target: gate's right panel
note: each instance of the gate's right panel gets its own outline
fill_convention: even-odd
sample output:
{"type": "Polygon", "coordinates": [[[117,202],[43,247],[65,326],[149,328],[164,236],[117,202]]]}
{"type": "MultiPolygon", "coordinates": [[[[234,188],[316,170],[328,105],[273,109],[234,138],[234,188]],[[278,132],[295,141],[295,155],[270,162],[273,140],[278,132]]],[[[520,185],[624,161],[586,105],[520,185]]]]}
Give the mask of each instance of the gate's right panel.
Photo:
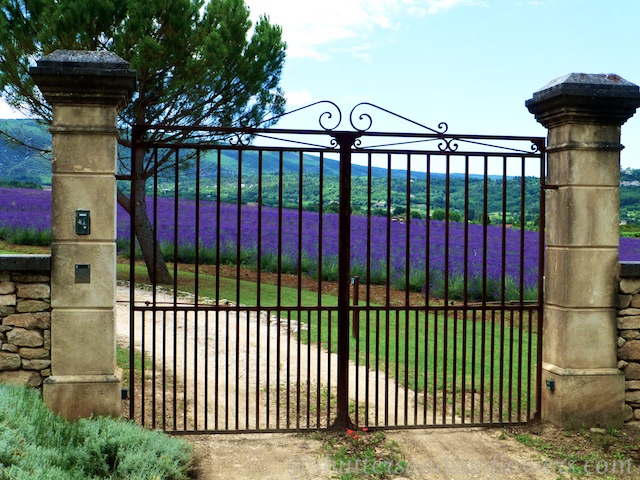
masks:
{"type": "MultiPolygon", "coordinates": [[[[504,424],[525,423],[537,415],[539,400],[538,375],[541,355],[544,200],[545,155],[543,139],[458,137],[440,140],[435,150],[361,146],[352,154],[351,227],[351,257],[352,289],[349,389],[351,421],[359,426],[402,427],[504,424]]],[[[387,142],[375,137],[377,144],[403,144],[396,139],[387,142]]],[[[373,141],[365,135],[363,145],[373,141]]]]}

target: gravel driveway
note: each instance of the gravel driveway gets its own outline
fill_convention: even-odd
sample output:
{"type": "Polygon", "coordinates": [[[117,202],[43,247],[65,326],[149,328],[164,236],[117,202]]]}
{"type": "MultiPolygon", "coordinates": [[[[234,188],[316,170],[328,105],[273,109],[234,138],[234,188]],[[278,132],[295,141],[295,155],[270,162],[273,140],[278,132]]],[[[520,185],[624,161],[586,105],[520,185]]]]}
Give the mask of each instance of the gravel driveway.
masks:
{"type": "MultiPolygon", "coordinates": [[[[557,478],[554,470],[543,464],[538,455],[496,429],[461,428],[441,429],[387,431],[387,438],[398,442],[407,459],[411,471],[403,473],[402,478],[427,479],[473,478],[482,479],[506,478],[515,479],[536,479],[557,478]]],[[[184,437],[194,444],[198,462],[199,479],[299,479],[330,478],[331,472],[326,460],[319,455],[320,442],[308,434],[274,433],[242,434],[197,435],[184,437]]],[[[283,360],[283,351],[296,356],[297,343],[287,350],[286,345],[296,336],[287,334],[286,329],[279,329],[280,343],[277,342],[278,329],[268,325],[271,320],[254,317],[237,323],[241,328],[217,332],[228,340],[218,352],[220,367],[232,363],[231,376],[236,375],[235,367],[237,359],[239,382],[235,385],[230,385],[228,394],[219,399],[217,409],[224,408],[228,399],[240,398],[235,406],[240,418],[251,417],[255,409],[246,410],[243,398],[263,388],[266,377],[243,377],[243,372],[266,372],[267,343],[272,358],[276,358],[276,345],[280,345],[279,359],[283,360]],[[242,339],[248,338],[249,342],[236,342],[236,334],[242,339]],[[243,350],[237,353],[236,346],[243,350]]],[[[185,330],[177,328],[167,330],[179,338],[168,339],[158,335],[156,342],[175,342],[176,349],[165,349],[167,364],[176,366],[174,373],[179,383],[187,386],[184,398],[199,398],[202,406],[205,381],[203,376],[190,373],[199,357],[197,351],[186,355],[177,348],[184,344],[185,330]]],[[[128,342],[129,336],[128,286],[119,286],[117,290],[118,303],[116,329],[119,342],[128,342]]],[[[192,328],[185,335],[201,349],[209,348],[216,332],[203,333],[192,328]]],[[[336,356],[302,344],[299,348],[312,349],[301,353],[315,359],[319,355],[328,362],[332,362],[332,377],[335,372],[336,356]]],[[[292,381],[306,380],[309,369],[301,368],[300,373],[293,367],[289,373],[292,381]]],[[[328,369],[312,372],[314,382],[326,383],[328,369]]],[[[153,320],[149,317],[145,323],[146,332],[153,332],[153,320]]],[[[135,298],[142,300],[150,297],[150,292],[140,291],[135,298]]],[[[359,367],[359,381],[372,374],[359,367]]],[[[401,415],[405,404],[404,397],[400,394],[398,407],[401,415]]],[[[261,425],[263,418],[249,418],[250,425],[261,425]]],[[[215,405],[210,401],[208,407],[210,419],[215,412],[215,405]]],[[[202,407],[196,419],[202,425],[204,414],[202,407]]],[[[350,378],[355,379],[355,365],[350,365],[350,378]]],[[[196,416],[191,411],[187,422],[195,422],[196,416]]],[[[268,368],[280,368],[281,362],[273,362],[268,368]]],[[[151,344],[147,343],[145,349],[152,349],[151,344]]],[[[406,402],[412,408],[411,397],[406,402]]],[[[138,330],[143,322],[138,321],[138,330]]]]}

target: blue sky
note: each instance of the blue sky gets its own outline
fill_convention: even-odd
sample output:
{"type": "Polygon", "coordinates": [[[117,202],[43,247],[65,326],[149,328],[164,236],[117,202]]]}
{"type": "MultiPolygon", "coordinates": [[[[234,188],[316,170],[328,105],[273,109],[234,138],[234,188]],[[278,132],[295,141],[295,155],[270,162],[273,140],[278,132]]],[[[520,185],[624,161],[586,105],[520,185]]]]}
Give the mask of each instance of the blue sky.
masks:
{"type": "MultiPolygon", "coordinates": [[[[281,24],[288,49],[282,81],[290,110],[320,100],[332,100],[340,106],[344,116],[359,102],[370,102],[429,126],[447,121],[450,133],[545,136],[546,132],[526,109],[524,102],[551,80],[569,73],[615,73],[636,84],[640,84],[640,0],[325,0],[312,2],[303,0],[246,0],[255,18],[260,14],[267,14],[273,23],[281,24]]],[[[622,127],[622,142],[626,147],[621,156],[622,167],[640,168],[640,116],[639,112],[622,127]]],[[[278,124],[284,128],[318,128],[316,110],[313,115],[292,117],[278,124]]],[[[385,114],[374,113],[372,130],[383,131],[391,127],[385,114]]]]}
{"type": "MultiPolygon", "coordinates": [[[[358,102],[370,102],[426,125],[435,127],[439,122],[447,122],[450,133],[545,136],[546,132],[526,109],[524,102],[551,80],[569,73],[615,73],[636,84],[640,84],[640,0],[260,0],[246,0],[255,19],[261,14],[267,14],[273,23],[281,24],[288,47],[282,82],[289,110],[320,100],[330,100],[338,104],[346,115],[358,102]]],[[[640,111],[622,127],[622,167],[640,168],[640,111]]],[[[318,109],[281,121],[278,126],[285,128],[318,128],[318,109]]],[[[372,130],[381,131],[401,126],[389,123],[389,116],[376,111],[372,130]]],[[[5,105],[0,105],[0,119],[15,116],[5,105]]]]}

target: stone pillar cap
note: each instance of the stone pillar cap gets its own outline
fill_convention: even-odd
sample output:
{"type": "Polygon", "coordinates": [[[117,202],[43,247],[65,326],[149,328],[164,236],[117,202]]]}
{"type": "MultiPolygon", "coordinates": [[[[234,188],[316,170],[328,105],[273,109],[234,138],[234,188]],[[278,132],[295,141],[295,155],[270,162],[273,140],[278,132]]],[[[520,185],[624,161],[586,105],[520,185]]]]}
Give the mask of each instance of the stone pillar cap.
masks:
{"type": "Polygon", "coordinates": [[[130,64],[112,52],[104,51],[91,51],[57,50],[37,61],[37,66],[30,68],[30,74],[48,102],[52,104],[68,103],[83,104],[95,104],[114,105],[121,108],[130,98],[135,90],[136,80],[136,72],[129,68],[130,64]]]}
{"type": "Polygon", "coordinates": [[[621,125],[632,116],[640,105],[640,88],[636,85],[615,74],[599,74],[571,73],[555,79],[533,94],[532,98],[524,102],[529,111],[535,115],[537,120],[546,127],[550,127],[566,123],[591,123],[621,125]]]}

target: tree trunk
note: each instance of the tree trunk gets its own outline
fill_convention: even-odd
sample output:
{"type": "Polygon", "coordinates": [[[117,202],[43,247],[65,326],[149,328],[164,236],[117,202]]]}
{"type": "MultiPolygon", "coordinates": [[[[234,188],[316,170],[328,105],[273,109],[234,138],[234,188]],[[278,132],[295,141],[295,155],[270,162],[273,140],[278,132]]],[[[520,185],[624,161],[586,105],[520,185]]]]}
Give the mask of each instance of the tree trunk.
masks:
{"type": "MultiPolygon", "coordinates": [[[[146,265],[150,281],[153,285],[164,284],[162,285],[172,284],[173,280],[170,274],[159,245],[155,240],[153,226],[147,214],[146,191],[146,176],[143,170],[144,149],[137,149],[133,152],[132,165],[132,172],[134,180],[132,184],[132,198],[135,198],[135,204],[120,191],[118,191],[118,202],[131,216],[131,222],[146,265]]],[[[136,252],[131,252],[132,256],[136,252]]]]}
{"type": "Polygon", "coordinates": [[[135,232],[147,269],[150,281],[155,285],[161,284],[165,285],[173,283],[173,281],[161,251],[159,243],[154,241],[154,232],[153,227],[147,213],[146,194],[144,180],[139,180],[134,182],[133,188],[136,188],[135,205],[132,206],[135,210],[135,232]]]}

